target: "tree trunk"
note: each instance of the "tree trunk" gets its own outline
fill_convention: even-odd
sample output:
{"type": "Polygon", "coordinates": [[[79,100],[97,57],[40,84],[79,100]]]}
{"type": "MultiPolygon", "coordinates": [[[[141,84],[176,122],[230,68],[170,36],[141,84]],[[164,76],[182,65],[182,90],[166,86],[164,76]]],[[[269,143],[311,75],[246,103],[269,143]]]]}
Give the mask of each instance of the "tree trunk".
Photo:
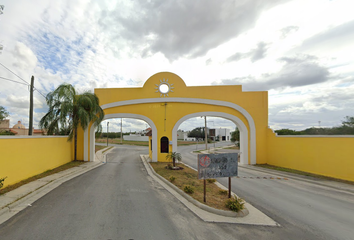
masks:
{"type": "Polygon", "coordinates": [[[74,129],[74,133],[75,131],[74,136],[74,150],[75,148],[74,153],[74,161],[78,160],[77,159],[77,129],[74,129]]]}
{"type": "Polygon", "coordinates": [[[173,167],[177,167],[175,165],[175,157],[173,157],[173,167]]]}

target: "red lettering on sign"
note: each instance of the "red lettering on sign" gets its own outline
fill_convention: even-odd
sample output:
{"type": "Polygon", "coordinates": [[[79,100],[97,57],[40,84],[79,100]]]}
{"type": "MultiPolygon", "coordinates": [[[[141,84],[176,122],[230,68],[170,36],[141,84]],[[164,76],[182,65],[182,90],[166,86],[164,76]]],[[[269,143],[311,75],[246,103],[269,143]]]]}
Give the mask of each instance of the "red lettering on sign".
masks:
{"type": "Polygon", "coordinates": [[[208,167],[210,165],[211,161],[211,159],[207,156],[203,156],[205,157],[201,157],[199,160],[199,164],[203,167],[208,167]]]}

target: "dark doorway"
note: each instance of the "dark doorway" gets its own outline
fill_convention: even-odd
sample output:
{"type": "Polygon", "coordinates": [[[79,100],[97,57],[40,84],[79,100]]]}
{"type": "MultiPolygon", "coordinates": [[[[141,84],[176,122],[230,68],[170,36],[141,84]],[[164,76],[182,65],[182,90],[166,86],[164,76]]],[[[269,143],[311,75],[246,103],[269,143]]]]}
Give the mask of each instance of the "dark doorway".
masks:
{"type": "Polygon", "coordinates": [[[161,140],[161,145],[160,143],[161,147],[161,153],[169,153],[169,139],[166,137],[162,137],[161,140]]]}

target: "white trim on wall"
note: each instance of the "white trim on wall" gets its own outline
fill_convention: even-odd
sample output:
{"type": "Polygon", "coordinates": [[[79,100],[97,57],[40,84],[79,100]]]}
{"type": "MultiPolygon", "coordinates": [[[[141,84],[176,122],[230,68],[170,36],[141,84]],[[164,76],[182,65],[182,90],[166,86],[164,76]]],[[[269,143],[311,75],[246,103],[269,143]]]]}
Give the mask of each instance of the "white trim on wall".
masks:
{"type": "Polygon", "coordinates": [[[233,115],[221,112],[199,112],[197,113],[189,114],[185,116],[178,120],[174,127],[172,131],[172,145],[173,143],[172,148],[174,152],[177,152],[177,132],[180,125],[185,121],[191,118],[201,116],[206,116],[221,117],[229,120],[235,123],[239,129],[240,131],[240,153],[242,153],[240,156],[240,163],[243,164],[248,164],[248,131],[246,126],[242,121],[242,120],[233,115]]]}
{"type": "MultiPolygon", "coordinates": [[[[250,164],[256,164],[256,130],[254,121],[252,117],[245,109],[238,105],[230,102],[214,100],[207,99],[191,98],[148,98],[146,99],[138,99],[123,101],[115,102],[107,104],[101,105],[102,109],[106,109],[116,107],[129,105],[149,103],[160,103],[169,102],[190,103],[194,103],[211,105],[227,107],[231,108],[241,113],[245,117],[248,122],[250,130],[250,164]]],[[[157,139],[155,135],[156,142],[153,140],[154,145],[152,146],[157,148],[157,139]]],[[[156,158],[155,159],[153,154],[153,161],[157,160],[157,155],[157,151],[154,151],[154,154],[156,154],[156,158]]],[[[84,151],[87,151],[87,147],[84,146],[84,151]]],[[[153,134],[154,135],[154,131],[153,134]]]]}

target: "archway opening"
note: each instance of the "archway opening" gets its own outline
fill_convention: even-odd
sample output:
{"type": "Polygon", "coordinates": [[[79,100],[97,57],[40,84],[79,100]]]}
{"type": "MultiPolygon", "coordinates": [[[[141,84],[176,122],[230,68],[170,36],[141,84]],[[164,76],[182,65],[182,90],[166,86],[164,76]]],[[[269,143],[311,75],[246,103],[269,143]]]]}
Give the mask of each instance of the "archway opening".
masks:
{"type": "Polygon", "coordinates": [[[107,114],[101,124],[101,133],[96,132],[97,128],[92,127],[86,130],[84,138],[87,142],[84,146],[84,156],[85,161],[94,161],[95,155],[95,145],[120,144],[131,144],[135,145],[146,146],[147,154],[149,150],[149,146],[151,147],[153,155],[152,157],[153,161],[157,161],[157,144],[155,143],[156,139],[156,127],[154,123],[148,118],[142,115],[135,114],[121,113],[115,114],[107,114]],[[90,152],[85,148],[88,144],[88,140],[90,147],[90,152]],[[149,131],[151,135],[153,139],[149,139],[149,131]],[[87,138],[89,134],[90,138],[87,138]]]}
{"type": "Polygon", "coordinates": [[[97,128],[95,134],[95,143],[123,144],[127,144],[129,145],[134,144],[144,146],[148,146],[149,142],[149,138],[147,135],[151,128],[147,122],[139,119],[129,118],[110,118],[102,121],[100,128],[97,128]],[[97,131],[97,129],[100,130],[102,131],[97,131]]]}
{"type": "Polygon", "coordinates": [[[173,129],[172,136],[173,134],[173,151],[178,152],[178,139],[181,139],[183,134],[183,139],[190,141],[196,141],[196,152],[197,151],[213,148],[222,147],[228,145],[240,155],[240,164],[249,164],[249,134],[246,125],[238,117],[228,114],[220,112],[202,112],[198,113],[190,114],[183,117],[178,121],[173,129]],[[205,136],[205,117],[206,115],[207,137],[210,144],[205,144],[205,137],[190,134],[191,132],[199,129],[199,135],[201,131],[205,136]],[[232,139],[236,141],[231,141],[234,131],[237,131],[238,139],[232,139]]]}

